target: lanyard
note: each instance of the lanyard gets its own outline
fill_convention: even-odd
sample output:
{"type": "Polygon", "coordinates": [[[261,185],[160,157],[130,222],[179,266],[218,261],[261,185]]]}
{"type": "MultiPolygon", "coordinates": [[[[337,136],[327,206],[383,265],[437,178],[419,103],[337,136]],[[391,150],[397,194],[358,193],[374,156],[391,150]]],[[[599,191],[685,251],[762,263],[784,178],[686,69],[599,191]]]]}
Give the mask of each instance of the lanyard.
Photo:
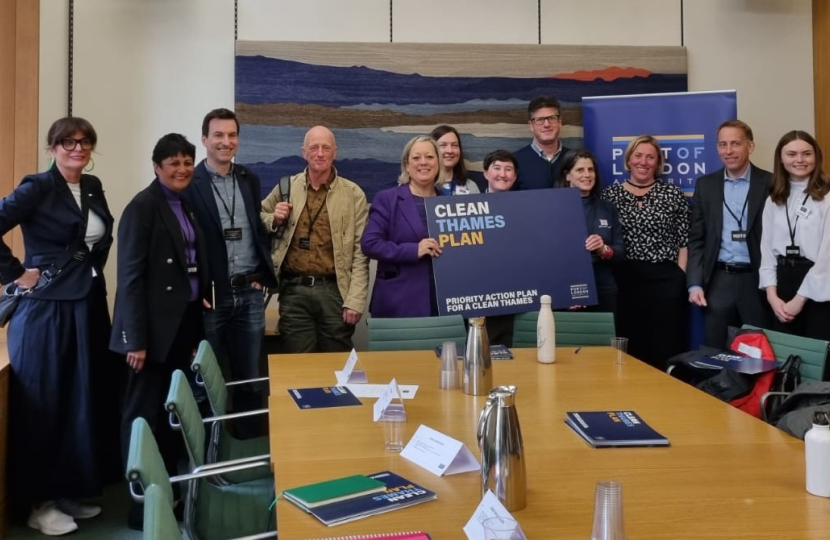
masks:
{"type": "MultiPolygon", "coordinates": [[[[235,176],[236,175],[232,174],[232,185],[233,187],[231,201],[231,207],[230,210],[225,200],[220,193],[216,186],[214,182],[211,182],[212,187],[223,206],[230,218],[231,228],[235,227],[234,226],[235,207],[236,185],[235,176]]],[[[227,191],[225,188],[226,195],[227,197],[227,191]]],[[[223,179],[223,186],[224,184],[224,177],[223,179]]]]}
{"type": "Polygon", "coordinates": [[[741,212],[740,217],[735,214],[732,210],[727,203],[725,198],[723,204],[727,211],[737,222],[738,229],[742,229],[742,224],[748,202],[749,194],[747,190],[747,195],[743,204],[741,212]]]}
{"type": "MultiPolygon", "coordinates": [[[[795,236],[798,220],[800,216],[798,212],[794,220],[794,224],[791,225],[789,214],[789,205],[785,205],[785,213],[787,220],[788,225],[788,229],[791,240],[791,245],[795,245],[795,236]]],[[[809,197],[809,193],[805,195],[805,196],[800,206],[803,207],[809,197]]]]}
{"type": "Polygon", "coordinates": [[[309,218],[309,224],[308,231],[307,235],[310,237],[314,224],[325,206],[328,193],[327,189],[322,202],[322,203],[312,218],[311,213],[309,209],[309,205],[307,202],[304,208],[309,218]]]}

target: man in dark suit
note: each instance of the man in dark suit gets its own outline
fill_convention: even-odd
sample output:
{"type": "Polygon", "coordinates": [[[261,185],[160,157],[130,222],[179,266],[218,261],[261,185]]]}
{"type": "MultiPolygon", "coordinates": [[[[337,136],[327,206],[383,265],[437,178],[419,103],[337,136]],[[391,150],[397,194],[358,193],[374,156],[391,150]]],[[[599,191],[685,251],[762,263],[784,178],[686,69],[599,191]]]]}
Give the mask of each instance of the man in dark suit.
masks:
{"type": "Polygon", "coordinates": [[[771,173],[750,163],[749,158],[754,149],[753,134],[749,126],[740,120],[729,120],[720,125],[717,132],[717,146],[724,168],[697,180],[694,193],[688,247],[687,283],[690,302],[704,309],[705,344],[714,347],[726,347],[727,327],[748,324],[766,327],[769,321],[769,308],[758,288],[758,271],[760,263],[760,246],[763,209],[768,195],[771,173]]]}
{"type": "MultiPolygon", "coordinates": [[[[232,162],[238,148],[239,126],[235,113],[226,109],[216,109],[206,114],[202,126],[202,141],[208,156],[196,167],[192,182],[183,193],[205,235],[213,290],[213,308],[205,316],[206,337],[223,363],[229,366],[229,379],[239,380],[262,377],[262,341],[265,324],[263,298],[263,286],[276,286],[276,277],[271,259],[268,236],[260,220],[260,180],[251,170],[232,162]]],[[[234,411],[262,407],[263,395],[259,384],[247,384],[234,387],[234,411]]],[[[236,422],[237,434],[243,437],[257,435],[257,422],[236,422]]]]}

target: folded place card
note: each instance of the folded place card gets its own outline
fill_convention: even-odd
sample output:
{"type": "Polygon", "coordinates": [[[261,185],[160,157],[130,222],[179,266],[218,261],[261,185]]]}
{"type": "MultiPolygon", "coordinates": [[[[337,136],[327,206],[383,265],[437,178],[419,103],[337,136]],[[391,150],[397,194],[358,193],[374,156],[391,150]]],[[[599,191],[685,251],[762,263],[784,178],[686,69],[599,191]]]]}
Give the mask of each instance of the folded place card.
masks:
{"type": "Polygon", "coordinates": [[[348,357],[343,370],[335,371],[338,385],[345,385],[349,383],[364,383],[369,382],[365,371],[359,363],[359,359],[356,350],[353,349],[348,357]]]}
{"type": "MultiPolygon", "coordinates": [[[[357,384],[344,384],[357,398],[378,398],[382,395],[383,391],[387,389],[388,385],[384,384],[359,383],[357,384]]],[[[419,385],[397,385],[402,399],[406,400],[415,398],[419,385]]]]}
{"type": "Polygon", "coordinates": [[[387,386],[383,390],[374,405],[373,412],[373,418],[375,422],[379,421],[384,412],[388,410],[398,410],[403,411],[405,416],[405,411],[400,391],[397,384],[396,379],[393,378],[387,386]]]}
{"type": "MultiPolygon", "coordinates": [[[[515,519],[493,493],[489,489],[485,494],[480,503],[474,512],[471,518],[463,528],[468,540],[485,540],[485,533],[483,524],[486,519],[495,517],[504,518],[515,519]]],[[[519,525],[509,538],[509,540],[528,540],[519,525]]]]}
{"type": "Polygon", "coordinates": [[[400,454],[404,457],[438,476],[474,471],[478,471],[480,467],[476,459],[464,443],[435,430],[425,425],[421,425],[400,454]]]}

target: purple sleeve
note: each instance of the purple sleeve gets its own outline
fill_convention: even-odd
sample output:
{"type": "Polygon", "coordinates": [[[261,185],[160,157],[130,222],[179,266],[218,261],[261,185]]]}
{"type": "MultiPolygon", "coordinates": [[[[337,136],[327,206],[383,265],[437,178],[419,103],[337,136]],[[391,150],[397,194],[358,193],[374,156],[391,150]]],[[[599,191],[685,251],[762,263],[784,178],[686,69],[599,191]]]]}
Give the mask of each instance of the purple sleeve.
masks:
{"type": "Polygon", "coordinates": [[[367,257],[383,262],[384,261],[400,263],[417,262],[418,258],[418,241],[413,237],[405,238],[399,230],[403,227],[400,222],[403,218],[397,207],[397,188],[378,193],[373,199],[365,229],[361,241],[361,249],[367,257]]]}

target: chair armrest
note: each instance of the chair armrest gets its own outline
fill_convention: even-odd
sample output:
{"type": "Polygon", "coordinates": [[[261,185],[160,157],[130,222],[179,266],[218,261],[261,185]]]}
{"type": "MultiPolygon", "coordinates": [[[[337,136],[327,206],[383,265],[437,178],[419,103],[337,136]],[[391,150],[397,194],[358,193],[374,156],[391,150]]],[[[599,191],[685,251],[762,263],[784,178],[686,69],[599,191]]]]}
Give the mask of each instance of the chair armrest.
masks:
{"type": "MultiPolygon", "coordinates": [[[[263,467],[270,467],[270,456],[266,455],[262,455],[228,461],[208,464],[196,468],[191,473],[179,475],[170,478],[170,483],[186,482],[190,480],[215,476],[220,476],[227,473],[263,467]]],[[[137,479],[130,479],[128,483],[131,497],[135,502],[143,502],[144,498],[143,487],[137,479]]],[[[272,536],[265,536],[261,538],[269,538],[272,536]]],[[[251,538],[260,538],[258,535],[251,538]]]]}
{"type": "MultiPolygon", "coordinates": [[[[265,382],[269,381],[269,377],[259,377],[250,379],[240,380],[225,382],[225,386],[235,386],[245,384],[249,384],[261,382],[265,382]]],[[[201,372],[197,371],[195,373],[195,382],[200,386],[204,387],[205,383],[203,378],[201,372]]]]}
{"type": "Polygon", "coordinates": [[[769,397],[774,396],[789,396],[790,392],[770,391],[763,394],[760,398],[760,407],[763,421],[768,421],[766,404],[769,397]]]}
{"type": "Polygon", "coordinates": [[[264,533],[248,536],[235,538],[234,540],[262,540],[274,538],[278,538],[278,534],[275,530],[270,532],[264,533]]]}
{"type": "Polygon", "coordinates": [[[669,376],[676,367],[676,365],[671,365],[667,367],[666,372],[669,376]]]}
{"type": "Polygon", "coordinates": [[[212,423],[216,422],[261,415],[269,413],[268,409],[256,409],[256,410],[237,412],[239,413],[231,413],[207,418],[203,418],[203,423],[212,423]]]}
{"type": "Polygon", "coordinates": [[[238,385],[255,383],[260,382],[265,382],[269,381],[269,377],[261,377],[257,378],[253,378],[251,379],[241,380],[229,381],[224,384],[227,386],[234,386],[238,385]]]}

